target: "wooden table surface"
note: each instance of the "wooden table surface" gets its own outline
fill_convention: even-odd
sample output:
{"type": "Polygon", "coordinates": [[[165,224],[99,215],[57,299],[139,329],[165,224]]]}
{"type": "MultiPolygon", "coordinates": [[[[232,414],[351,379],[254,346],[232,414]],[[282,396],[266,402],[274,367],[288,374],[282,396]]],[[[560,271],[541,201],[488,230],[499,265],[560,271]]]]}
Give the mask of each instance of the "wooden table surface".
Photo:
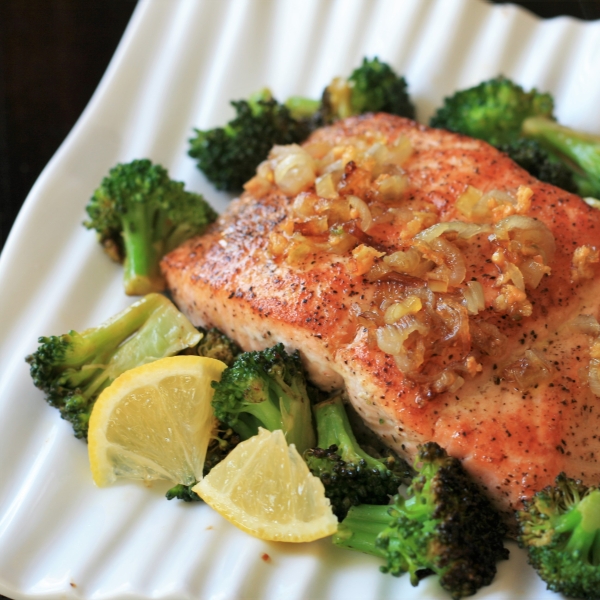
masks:
{"type": "MultiPolygon", "coordinates": [[[[88,102],[111,58],[136,4],[136,0],[0,0],[0,251],[3,246],[15,218],[33,183],[70,130],[88,102]]],[[[588,20],[600,19],[600,0],[535,0],[516,2],[543,17],[569,15],[588,20]]]]}

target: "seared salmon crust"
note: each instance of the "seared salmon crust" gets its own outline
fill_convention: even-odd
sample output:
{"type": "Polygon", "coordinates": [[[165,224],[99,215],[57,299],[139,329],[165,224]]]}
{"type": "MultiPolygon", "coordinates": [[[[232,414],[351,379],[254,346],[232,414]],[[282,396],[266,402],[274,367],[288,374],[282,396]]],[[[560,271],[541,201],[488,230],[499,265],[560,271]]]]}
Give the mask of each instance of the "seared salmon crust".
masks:
{"type": "Polygon", "coordinates": [[[315,197],[315,185],[298,194],[285,193],[275,184],[258,193],[247,191],[235,201],[204,236],[193,238],[164,258],[162,268],[175,302],[196,326],[218,327],[247,350],[258,350],[281,342],[289,349],[299,349],[312,381],[326,389],[346,388],[353,406],[366,422],[387,444],[410,461],[420,443],[435,441],[460,460],[507,517],[537,490],[552,483],[559,471],[596,485],[600,479],[600,400],[589,387],[590,334],[575,325],[582,314],[598,318],[600,275],[596,259],[600,240],[600,212],[587,206],[579,197],[534,179],[502,153],[483,142],[382,113],[351,118],[315,132],[303,147],[315,155],[362,138],[397,145],[399,140],[408,140],[412,151],[400,168],[368,177],[359,160],[347,162],[333,198],[360,198],[370,209],[371,222],[349,209],[352,220],[312,235],[327,213],[332,220],[332,205],[317,197],[313,216],[306,218],[306,201],[315,197]],[[444,247],[420,232],[438,222],[471,222],[480,226],[465,234],[451,230],[444,247]],[[400,354],[384,350],[387,337],[410,317],[418,328],[398,346],[400,354]],[[382,181],[394,172],[405,187],[397,200],[381,200],[382,181]],[[389,256],[406,257],[411,247],[419,250],[422,271],[403,272],[389,256]],[[458,248],[465,273],[457,277],[443,248],[458,248]],[[337,250],[326,241],[339,232],[350,242],[347,251],[337,250]],[[535,228],[538,242],[521,241],[528,226],[535,228]],[[479,307],[464,301],[469,290],[478,290],[479,307]],[[526,277],[532,266],[538,269],[538,277],[526,277]],[[484,209],[478,218],[474,206],[484,209]]]}

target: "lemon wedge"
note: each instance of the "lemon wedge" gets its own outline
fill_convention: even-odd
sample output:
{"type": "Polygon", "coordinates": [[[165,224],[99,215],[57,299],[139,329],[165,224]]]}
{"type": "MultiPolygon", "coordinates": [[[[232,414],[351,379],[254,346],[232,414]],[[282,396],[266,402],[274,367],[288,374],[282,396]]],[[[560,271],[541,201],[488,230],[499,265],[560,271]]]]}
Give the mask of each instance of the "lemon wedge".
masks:
{"type": "Polygon", "coordinates": [[[269,432],[261,428],[259,434],[241,443],[199,483],[193,489],[204,501],[225,518],[242,530],[263,540],[293,542],[308,542],[333,534],[337,529],[337,520],[332,511],[321,481],[313,476],[293,444],[288,446],[282,431],[269,432]]]}
{"type": "Polygon", "coordinates": [[[202,478],[202,471],[210,436],[215,420],[212,412],[211,401],[213,393],[211,382],[219,379],[226,365],[218,360],[196,356],[177,356],[161,359],[125,372],[101,393],[94,406],[90,420],[88,436],[90,465],[94,481],[99,486],[109,485],[119,477],[148,481],[158,479],[165,479],[189,486],[202,478]]]}

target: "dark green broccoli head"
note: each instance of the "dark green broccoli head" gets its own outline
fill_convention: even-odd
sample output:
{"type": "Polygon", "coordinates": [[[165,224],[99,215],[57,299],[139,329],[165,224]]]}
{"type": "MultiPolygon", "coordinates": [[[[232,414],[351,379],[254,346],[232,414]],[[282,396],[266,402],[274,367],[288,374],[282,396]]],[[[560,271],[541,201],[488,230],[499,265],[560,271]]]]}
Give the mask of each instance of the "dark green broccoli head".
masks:
{"type": "Polygon", "coordinates": [[[271,431],[282,429],[289,444],[293,442],[300,453],[314,445],[315,440],[308,386],[298,352],[288,355],[281,343],[271,348],[261,351],[243,353],[237,356],[232,365],[223,372],[221,380],[212,384],[215,390],[212,403],[215,416],[245,439],[257,434],[259,426],[271,431]]]}
{"type": "Polygon", "coordinates": [[[214,467],[226,457],[243,439],[232,429],[221,422],[217,422],[214,432],[208,447],[203,470],[203,475],[206,476],[210,471],[214,467]]]}
{"type": "Polygon", "coordinates": [[[282,145],[302,142],[308,135],[310,130],[304,120],[297,120],[292,117],[288,108],[273,98],[268,90],[263,90],[247,100],[231,101],[237,115],[226,126],[204,131],[195,129],[195,136],[189,140],[190,144],[189,155],[197,160],[198,167],[211,182],[219,189],[237,192],[241,190],[244,183],[254,176],[257,165],[266,159],[273,145],[278,144],[282,145]]]}
{"type": "Polygon", "coordinates": [[[81,332],[71,331],[64,335],[38,338],[39,348],[26,358],[34,384],[45,392],[47,402],[60,410],[61,416],[72,424],[77,438],[87,438],[88,423],[94,403],[102,390],[124,371],[148,362],[149,358],[155,359],[176,354],[186,347],[194,346],[199,341],[199,333],[168,299],[158,294],[149,294],[102,325],[81,332]]]}
{"type": "Polygon", "coordinates": [[[242,351],[240,347],[230,338],[216,328],[212,328],[208,330],[201,330],[203,337],[198,345],[196,350],[198,355],[213,358],[221,361],[231,367],[235,359],[242,351]]]}
{"type": "Polygon", "coordinates": [[[325,90],[322,97],[321,118],[322,122],[326,124],[331,123],[339,119],[368,112],[385,112],[413,119],[415,118],[415,109],[409,97],[406,80],[402,76],[398,76],[388,64],[380,61],[376,58],[370,59],[364,58],[361,66],[354,70],[348,79],[336,78],[325,90]]]}
{"type": "Polygon", "coordinates": [[[493,145],[509,144],[521,137],[521,127],[525,119],[532,116],[540,116],[553,119],[554,102],[551,94],[541,93],[534,89],[527,92],[520,86],[505,77],[500,76],[468,89],[459,91],[450,97],[445,98],[443,106],[435,113],[430,122],[431,127],[442,128],[484,140],[493,145]]]}
{"type": "Polygon", "coordinates": [[[561,473],[556,479],[554,486],[549,486],[535,494],[531,500],[525,502],[525,509],[517,512],[519,527],[519,545],[527,550],[529,562],[547,584],[548,589],[574,598],[597,599],[600,588],[600,488],[585,486],[581,481],[572,479],[561,473]]]}
{"type": "Polygon", "coordinates": [[[391,506],[362,505],[351,508],[334,537],[334,544],[365,552],[384,558],[387,563],[381,570],[398,576],[408,571],[413,585],[417,585],[420,579],[432,573],[437,574],[441,586],[456,599],[474,594],[481,587],[492,582],[496,572],[496,561],[508,558],[508,552],[502,544],[506,529],[499,515],[468,476],[457,459],[451,458],[436,444],[432,442],[420,447],[415,464],[416,474],[407,490],[406,497],[397,494],[391,506]]]}
{"type": "Polygon", "coordinates": [[[304,454],[304,458],[313,474],[320,478],[325,488],[325,492],[331,503],[333,512],[340,520],[345,517],[350,507],[362,504],[388,504],[390,497],[396,494],[400,485],[409,478],[410,469],[405,462],[390,456],[379,459],[369,455],[359,445],[353,432],[340,396],[338,395],[313,407],[317,426],[317,441],[318,447],[307,450],[304,454]]]}
{"type": "Polygon", "coordinates": [[[387,551],[388,563],[385,570],[394,574],[409,571],[413,585],[417,584],[420,578],[420,571],[431,570],[439,576],[440,584],[456,598],[472,595],[481,587],[490,584],[496,574],[496,561],[508,558],[508,552],[502,544],[506,529],[500,517],[467,474],[458,460],[450,457],[436,443],[427,443],[420,448],[415,466],[417,473],[408,490],[406,499],[399,497],[390,512],[393,519],[389,527],[379,536],[378,544],[387,551]]]}
{"type": "Polygon", "coordinates": [[[577,193],[577,186],[574,180],[573,173],[566,165],[555,158],[536,141],[531,139],[521,138],[511,143],[498,146],[498,149],[507,154],[512,160],[539,180],[546,182],[573,193],[577,193]]]}
{"type": "Polygon", "coordinates": [[[163,256],[187,239],[202,232],[218,216],[200,195],[185,191],[183,183],[171,180],[163,167],[144,159],[114,166],[94,193],[86,208],[89,218],[84,224],[89,229],[95,229],[102,244],[112,258],[124,262],[124,280],[126,294],[139,295],[164,290],[165,282],[160,271],[159,261],[163,256]]]}
{"type": "Polygon", "coordinates": [[[166,492],[165,497],[169,500],[177,499],[181,500],[185,502],[192,502],[201,501],[201,498],[191,489],[199,482],[194,482],[189,485],[179,484],[175,485],[166,492]]]}

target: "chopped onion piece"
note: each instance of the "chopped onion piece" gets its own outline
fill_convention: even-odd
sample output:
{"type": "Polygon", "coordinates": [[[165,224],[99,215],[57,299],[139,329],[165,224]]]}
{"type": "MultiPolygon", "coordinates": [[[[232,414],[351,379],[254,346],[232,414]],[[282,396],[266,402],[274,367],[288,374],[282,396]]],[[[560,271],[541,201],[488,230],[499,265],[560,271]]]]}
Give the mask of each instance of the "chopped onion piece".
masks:
{"type": "Polygon", "coordinates": [[[392,202],[398,200],[408,187],[408,179],[406,175],[395,174],[395,175],[380,175],[375,182],[375,186],[377,187],[379,200],[380,199],[385,202],[392,202]]]}
{"type": "Polygon", "coordinates": [[[519,268],[523,276],[526,285],[533,289],[536,289],[544,275],[549,274],[550,270],[549,267],[544,265],[541,261],[534,258],[523,260],[519,268]]]}
{"type": "Polygon", "coordinates": [[[503,241],[512,241],[511,249],[517,250],[524,256],[532,257],[537,255],[541,255],[545,265],[549,265],[553,258],[556,248],[554,237],[552,233],[544,223],[534,218],[521,215],[511,215],[495,224],[493,237],[498,240],[503,241]]]}
{"type": "Polygon", "coordinates": [[[428,280],[428,286],[432,292],[444,293],[448,291],[448,283],[444,281],[436,280],[428,280]]]}
{"type": "Polygon", "coordinates": [[[428,242],[440,237],[443,233],[457,233],[459,239],[469,239],[481,233],[487,233],[491,230],[491,226],[486,224],[481,225],[473,223],[468,223],[460,221],[450,221],[436,224],[418,233],[414,238],[428,242]]]}
{"type": "Polygon", "coordinates": [[[462,289],[466,304],[467,310],[470,315],[476,315],[485,309],[485,299],[483,286],[477,281],[468,281],[466,289],[462,289]]]}
{"type": "Polygon", "coordinates": [[[510,262],[505,263],[506,274],[507,276],[519,290],[524,291],[525,289],[525,283],[523,275],[520,270],[517,266],[510,262]]]}
{"type": "Polygon", "coordinates": [[[449,285],[456,286],[462,283],[466,275],[466,266],[462,252],[453,244],[442,238],[438,238],[432,240],[429,244],[433,250],[440,253],[443,257],[444,265],[437,268],[430,274],[431,278],[446,281],[449,285]]]}
{"type": "Polygon", "coordinates": [[[505,368],[502,375],[509,381],[516,383],[519,388],[524,390],[539,384],[546,380],[550,379],[554,373],[554,368],[551,362],[546,359],[540,351],[533,349],[525,350],[524,356],[514,362],[505,368]]]}
{"type": "Polygon", "coordinates": [[[491,323],[482,320],[480,321],[470,320],[470,329],[473,346],[483,353],[492,357],[500,357],[505,352],[507,339],[505,335],[501,333],[499,329],[491,323]]]}
{"type": "Polygon", "coordinates": [[[386,264],[395,271],[400,273],[404,273],[415,276],[423,276],[424,274],[421,268],[422,256],[415,248],[411,248],[406,251],[398,251],[388,256],[383,259],[386,264]]]}
{"type": "Polygon", "coordinates": [[[408,314],[413,314],[419,312],[423,306],[420,298],[416,296],[409,296],[400,302],[394,303],[387,308],[384,317],[385,324],[390,324],[398,322],[403,317],[408,314]]]}
{"type": "Polygon", "coordinates": [[[455,206],[460,213],[469,219],[473,217],[473,211],[483,195],[480,190],[472,186],[468,186],[466,191],[460,195],[456,202],[455,206]]]}
{"type": "Polygon", "coordinates": [[[308,192],[304,192],[297,195],[292,205],[292,211],[297,217],[308,218],[315,216],[317,213],[317,206],[319,199],[316,195],[308,192]]]}
{"type": "Polygon", "coordinates": [[[454,383],[448,388],[448,392],[450,393],[454,393],[460,389],[465,382],[464,378],[460,377],[462,376],[457,376],[457,377],[454,383]]]}
{"type": "Polygon", "coordinates": [[[390,145],[390,156],[387,162],[401,167],[409,159],[413,152],[412,143],[411,145],[410,139],[404,136],[400,136],[390,145]]]}
{"type": "Polygon", "coordinates": [[[386,253],[377,251],[375,248],[363,244],[361,244],[352,250],[352,255],[356,263],[355,275],[362,275],[368,272],[373,266],[376,259],[382,257],[386,253]]]}
{"type": "Polygon", "coordinates": [[[276,185],[280,188],[282,192],[288,195],[295,195],[313,185],[316,177],[315,164],[312,158],[308,153],[298,146],[294,145],[286,147],[290,149],[287,153],[277,152],[276,165],[274,172],[274,177],[276,185]]]}
{"type": "Polygon", "coordinates": [[[388,354],[395,355],[406,354],[404,347],[404,343],[414,331],[424,336],[429,332],[429,328],[424,324],[418,321],[412,313],[404,317],[394,324],[388,324],[377,329],[376,336],[379,349],[388,354]]]}
{"type": "Polygon", "coordinates": [[[363,200],[356,196],[350,195],[347,198],[352,209],[351,214],[351,218],[358,218],[360,223],[360,227],[362,231],[367,232],[370,228],[372,226],[373,220],[369,207],[363,200]]]}
{"type": "Polygon", "coordinates": [[[268,180],[272,183],[274,179],[273,171],[270,160],[265,160],[258,165],[256,172],[258,176],[268,180]]]}
{"type": "Polygon", "coordinates": [[[316,191],[317,195],[323,198],[330,199],[334,199],[338,197],[338,193],[334,179],[331,173],[328,173],[317,178],[315,183],[316,191]]]}

